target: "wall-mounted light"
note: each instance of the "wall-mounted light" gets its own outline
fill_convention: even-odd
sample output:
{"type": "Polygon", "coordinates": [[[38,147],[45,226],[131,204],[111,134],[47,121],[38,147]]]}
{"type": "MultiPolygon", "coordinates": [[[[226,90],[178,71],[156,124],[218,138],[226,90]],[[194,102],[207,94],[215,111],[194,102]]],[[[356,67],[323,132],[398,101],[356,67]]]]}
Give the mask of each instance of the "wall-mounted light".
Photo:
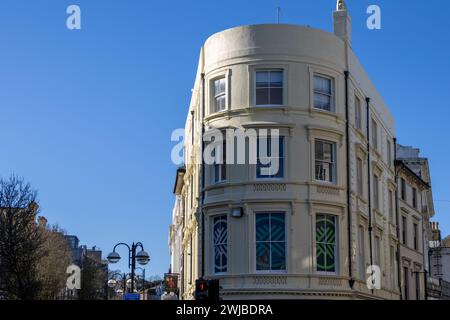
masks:
{"type": "Polygon", "coordinates": [[[237,218],[239,218],[243,216],[243,208],[241,207],[235,207],[231,209],[231,216],[237,218]]]}

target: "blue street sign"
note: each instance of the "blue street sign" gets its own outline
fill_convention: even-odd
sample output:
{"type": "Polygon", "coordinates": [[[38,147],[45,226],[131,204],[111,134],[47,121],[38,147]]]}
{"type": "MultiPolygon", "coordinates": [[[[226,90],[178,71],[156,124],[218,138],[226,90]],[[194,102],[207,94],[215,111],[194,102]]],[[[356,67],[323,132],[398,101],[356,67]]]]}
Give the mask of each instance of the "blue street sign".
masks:
{"type": "Polygon", "coordinates": [[[138,293],[126,293],[124,296],[124,300],[140,300],[140,294],[138,293]]]}

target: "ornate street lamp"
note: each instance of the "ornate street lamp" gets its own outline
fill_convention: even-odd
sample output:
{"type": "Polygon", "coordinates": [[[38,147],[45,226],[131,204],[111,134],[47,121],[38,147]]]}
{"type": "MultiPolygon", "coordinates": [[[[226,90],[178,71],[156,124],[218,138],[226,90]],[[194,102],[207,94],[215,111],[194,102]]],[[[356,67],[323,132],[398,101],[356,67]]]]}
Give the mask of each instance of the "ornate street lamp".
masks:
{"type": "MultiPolygon", "coordinates": [[[[111,263],[117,263],[121,258],[119,254],[116,250],[117,246],[122,245],[126,246],[128,249],[128,263],[131,270],[131,279],[135,278],[136,261],[141,265],[145,265],[150,261],[150,257],[148,253],[144,249],[143,244],[140,242],[134,243],[133,241],[131,247],[125,243],[119,243],[114,246],[112,252],[107,256],[107,260],[111,263]],[[136,253],[137,248],[140,248],[140,251],[136,253]]],[[[134,291],[134,281],[131,281],[130,291],[133,293],[134,291]]]]}

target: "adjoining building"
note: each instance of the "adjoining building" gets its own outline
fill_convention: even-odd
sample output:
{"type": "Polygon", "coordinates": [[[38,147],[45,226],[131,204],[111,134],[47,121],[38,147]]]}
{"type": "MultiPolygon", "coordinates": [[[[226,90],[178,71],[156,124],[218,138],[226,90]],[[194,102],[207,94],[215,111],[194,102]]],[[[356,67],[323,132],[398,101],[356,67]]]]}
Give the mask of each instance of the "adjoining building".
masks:
{"type": "Polygon", "coordinates": [[[183,283],[179,275],[183,273],[184,259],[184,255],[182,254],[183,242],[183,234],[185,221],[184,208],[185,207],[184,198],[182,195],[183,186],[184,182],[185,168],[184,167],[177,169],[173,192],[176,198],[172,214],[172,223],[169,230],[169,249],[171,257],[171,264],[169,272],[170,273],[178,276],[176,286],[178,289],[178,293],[183,290],[183,283]]]}
{"type": "MultiPolygon", "coordinates": [[[[184,151],[185,168],[177,171],[175,186],[176,200],[170,232],[170,243],[173,269],[180,273],[180,299],[193,299],[197,278],[220,279],[222,299],[402,299],[402,291],[400,255],[412,263],[407,273],[424,271],[422,225],[424,208],[418,204],[419,198],[427,197],[427,181],[395,160],[396,147],[394,119],[352,49],[350,17],[343,1],[339,0],[334,16],[334,34],[299,25],[269,24],[236,27],[211,35],[201,49],[199,62],[185,128],[184,151]],[[277,159],[278,170],[268,172],[263,158],[258,154],[256,163],[233,164],[216,161],[211,164],[199,161],[208,145],[202,137],[214,129],[224,132],[229,129],[260,133],[264,130],[278,129],[278,152],[269,156],[277,159]],[[396,205],[397,171],[416,188],[416,208],[405,202],[396,205]],[[399,245],[399,230],[398,211],[408,208],[408,244],[399,245]],[[367,285],[368,272],[374,264],[380,268],[376,289],[367,285]],[[414,229],[417,222],[417,237],[412,236],[414,229]]],[[[255,149],[270,148],[268,139],[259,137],[253,145],[250,139],[244,140],[245,154],[251,154],[255,149]]],[[[424,297],[424,282],[419,280],[419,299],[424,297]]],[[[230,152],[227,139],[222,146],[222,154],[230,152]]]]}
{"type": "Polygon", "coordinates": [[[428,250],[428,238],[426,229],[429,224],[430,219],[434,214],[434,208],[432,198],[428,163],[427,159],[419,157],[419,149],[398,145],[396,146],[397,158],[396,163],[397,185],[397,215],[400,237],[399,246],[400,262],[399,269],[402,297],[405,300],[421,300],[425,299],[426,291],[426,280],[428,265],[426,258],[428,250]]]}
{"type": "Polygon", "coordinates": [[[429,287],[428,285],[429,298],[438,299],[450,300],[450,235],[443,239],[442,240],[438,222],[430,222],[430,229],[432,237],[429,243],[428,259],[430,268],[429,271],[429,287]]]}

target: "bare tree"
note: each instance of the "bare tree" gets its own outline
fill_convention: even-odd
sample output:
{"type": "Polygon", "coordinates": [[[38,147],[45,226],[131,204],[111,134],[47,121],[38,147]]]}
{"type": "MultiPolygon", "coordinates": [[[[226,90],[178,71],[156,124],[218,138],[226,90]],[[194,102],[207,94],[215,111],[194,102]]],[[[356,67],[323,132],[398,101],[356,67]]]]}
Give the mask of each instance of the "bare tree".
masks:
{"type": "Polygon", "coordinates": [[[107,266],[101,262],[86,256],[83,261],[82,265],[81,276],[81,289],[79,292],[79,300],[101,300],[106,298],[107,290],[107,283],[108,273],[107,266]]]}
{"type": "Polygon", "coordinates": [[[38,298],[47,300],[50,299],[52,300],[60,298],[66,285],[67,276],[66,271],[71,261],[70,249],[67,241],[64,237],[64,231],[57,226],[48,227],[46,224],[40,224],[42,236],[44,241],[42,251],[43,251],[43,255],[38,264],[38,276],[41,283],[41,289],[38,298]]]}
{"type": "Polygon", "coordinates": [[[41,249],[43,241],[39,228],[36,222],[36,218],[39,208],[36,200],[37,194],[36,190],[32,189],[29,183],[25,183],[23,179],[13,175],[8,179],[0,179],[0,290],[5,294],[8,299],[22,299],[26,300],[35,299],[38,294],[40,286],[36,267],[42,253],[41,249]]]}

